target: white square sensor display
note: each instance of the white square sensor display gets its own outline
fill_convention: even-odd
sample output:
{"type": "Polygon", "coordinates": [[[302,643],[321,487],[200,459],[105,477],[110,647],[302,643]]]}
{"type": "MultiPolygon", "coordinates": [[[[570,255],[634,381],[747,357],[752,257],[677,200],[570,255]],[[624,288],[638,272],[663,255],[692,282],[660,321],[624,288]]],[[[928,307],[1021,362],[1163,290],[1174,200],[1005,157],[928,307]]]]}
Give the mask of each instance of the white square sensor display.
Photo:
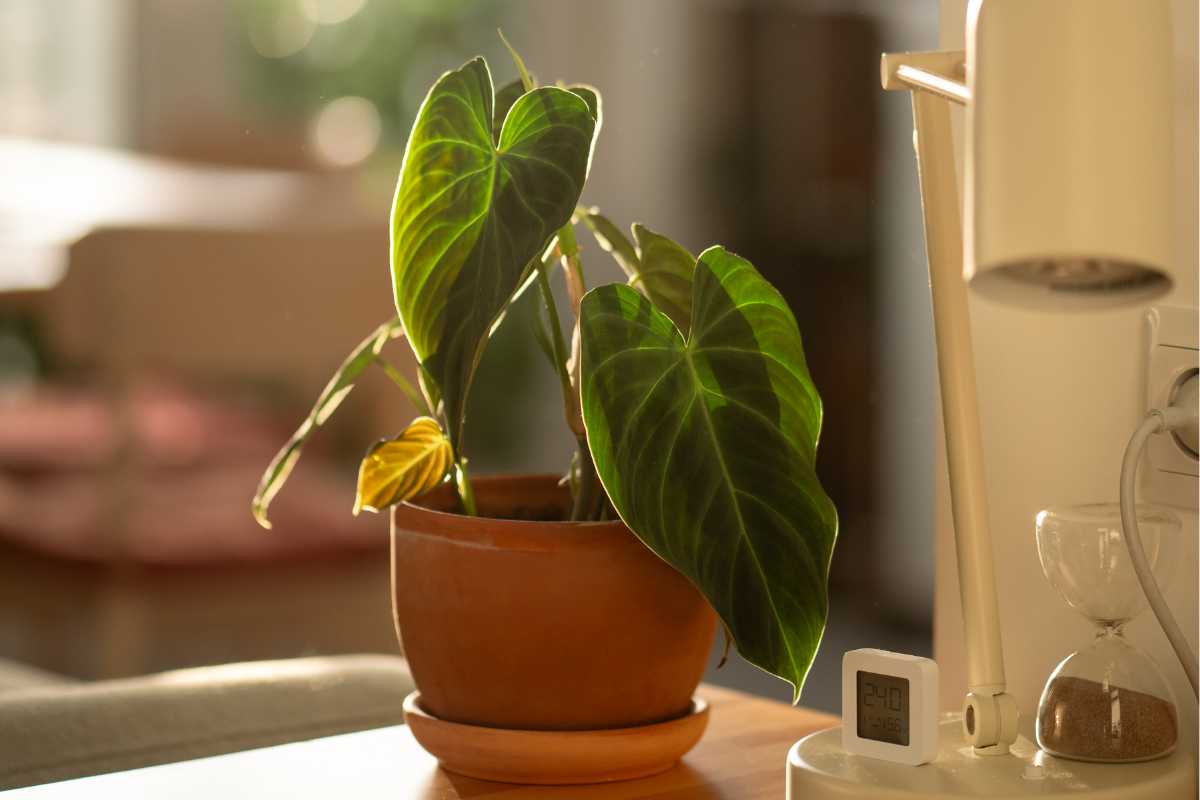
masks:
{"type": "Polygon", "coordinates": [[[937,753],[938,739],[937,710],[938,684],[938,667],[931,659],[873,649],[858,649],[844,654],[842,675],[843,747],[847,752],[915,766],[933,760],[937,753]]]}

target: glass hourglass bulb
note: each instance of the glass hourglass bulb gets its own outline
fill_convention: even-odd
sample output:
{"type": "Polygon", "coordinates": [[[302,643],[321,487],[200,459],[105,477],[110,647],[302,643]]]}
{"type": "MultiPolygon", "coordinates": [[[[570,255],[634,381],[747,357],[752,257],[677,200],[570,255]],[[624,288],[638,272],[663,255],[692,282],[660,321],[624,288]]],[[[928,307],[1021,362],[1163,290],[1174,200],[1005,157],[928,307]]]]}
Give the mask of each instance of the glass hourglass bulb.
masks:
{"type": "MultiPolygon", "coordinates": [[[[1172,753],[1178,737],[1178,718],[1174,695],[1158,667],[1149,656],[1129,643],[1122,634],[1123,625],[1146,609],[1146,602],[1129,559],[1117,504],[1094,504],[1046,509],[1037,515],[1038,554],[1045,576],[1067,603],[1098,626],[1093,642],[1062,660],[1048,678],[1039,703],[1036,727],[1038,746],[1053,755],[1080,760],[1112,762],[1144,761],[1172,753]]],[[[1171,511],[1161,507],[1138,504],[1136,511],[1139,529],[1150,565],[1161,587],[1169,579],[1181,523],[1171,511]]]]}

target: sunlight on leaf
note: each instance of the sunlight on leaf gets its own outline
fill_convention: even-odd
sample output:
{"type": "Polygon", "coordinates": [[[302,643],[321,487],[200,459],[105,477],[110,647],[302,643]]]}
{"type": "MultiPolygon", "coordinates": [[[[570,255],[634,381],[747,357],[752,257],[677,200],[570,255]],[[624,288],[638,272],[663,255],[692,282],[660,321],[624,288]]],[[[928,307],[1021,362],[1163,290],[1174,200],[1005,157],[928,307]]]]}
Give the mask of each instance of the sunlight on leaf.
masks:
{"type": "Polygon", "coordinates": [[[636,222],[632,227],[634,242],[625,237],[613,223],[593,208],[578,215],[604,250],[610,252],[629,278],[629,285],[641,292],[661,311],[668,315],[683,334],[687,335],[691,321],[692,277],[696,261],[695,257],[676,242],[636,222]]]}
{"type": "Polygon", "coordinates": [[[495,105],[493,113],[493,130],[494,140],[498,142],[499,135],[505,118],[512,106],[525,92],[521,79],[517,79],[496,90],[495,96],[495,105]]]}
{"type": "Polygon", "coordinates": [[[382,440],[373,445],[361,462],[355,504],[352,512],[356,515],[362,510],[376,512],[394,504],[413,498],[439,485],[445,478],[453,464],[453,450],[436,420],[428,417],[418,417],[396,438],[382,440]]]}
{"type": "Polygon", "coordinates": [[[632,242],[606,217],[599,213],[596,207],[585,209],[578,209],[576,213],[578,218],[591,231],[601,248],[611,253],[627,276],[631,278],[640,272],[640,258],[632,242]]]}
{"type": "Polygon", "coordinates": [[[599,90],[594,87],[583,84],[567,86],[567,89],[582,98],[587,105],[590,113],[595,122],[595,127],[592,139],[592,145],[588,155],[587,168],[584,174],[589,176],[595,148],[603,122],[602,102],[599,90]]]}
{"type": "Polygon", "coordinates": [[[687,336],[691,322],[692,283],[696,260],[694,256],[672,240],[639,224],[634,224],[632,228],[640,257],[641,267],[637,275],[630,277],[630,285],[645,294],[657,308],[669,316],[683,334],[687,336]]]}

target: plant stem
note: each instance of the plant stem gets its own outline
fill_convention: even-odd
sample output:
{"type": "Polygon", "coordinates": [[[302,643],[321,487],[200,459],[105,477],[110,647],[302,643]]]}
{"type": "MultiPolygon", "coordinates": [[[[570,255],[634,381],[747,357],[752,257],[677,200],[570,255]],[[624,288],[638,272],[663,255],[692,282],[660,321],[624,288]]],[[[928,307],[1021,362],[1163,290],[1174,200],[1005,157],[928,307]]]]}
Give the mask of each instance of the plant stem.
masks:
{"type": "Polygon", "coordinates": [[[467,468],[467,460],[463,458],[456,462],[454,468],[454,477],[457,490],[464,512],[468,516],[477,516],[477,512],[474,494],[467,468]]]}
{"type": "Polygon", "coordinates": [[[404,376],[397,368],[381,356],[376,355],[375,361],[389,378],[397,385],[417,410],[430,417],[435,417],[426,399],[404,376]]]}
{"type": "Polygon", "coordinates": [[[580,247],[575,240],[575,223],[569,222],[558,229],[558,248],[562,251],[566,269],[566,283],[571,289],[571,305],[577,316],[580,311],[578,304],[588,289],[587,284],[583,280],[583,266],[580,262],[580,247]]]}
{"type": "MultiPolygon", "coordinates": [[[[569,363],[573,361],[568,354],[556,305],[549,281],[549,266],[544,259],[536,264],[538,285],[549,321],[552,358],[562,391],[565,417],[577,440],[577,458],[578,480],[573,482],[573,500],[570,519],[576,521],[592,519],[597,513],[596,505],[598,481],[582,423],[577,387],[573,385],[569,363]]],[[[558,249],[562,256],[568,286],[572,296],[572,310],[578,327],[579,304],[585,289],[584,279],[572,223],[568,222],[557,233],[558,249]]]]}
{"type": "Polygon", "coordinates": [[[580,521],[590,519],[595,505],[596,489],[598,483],[594,465],[589,452],[586,438],[581,436],[577,440],[578,449],[579,487],[574,499],[570,521],[580,521]]]}
{"type": "Polygon", "coordinates": [[[539,287],[549,320],[554,365],[559,377],[565,403],[571,403],[572,393],[570,379],[566,366],[567,358],[566,348],[556,305],[549,282],[547,269],[544,262],[539,261],[537,265],[539,287]]]}
{"type": "Polygon", "coordinates": [[[535,88],[534,82],[522,58],[509,42],[500,29],[496,29],[499,36],[510,55],[519,73],[523,86],[525,92],[529,92],[535,88]]]}
{"type": "Polygon", "coordinates": [[[572,354],[567,364],[567,392],[564,396],[568,423],[576,435],[578,448],[576,461],[578,478],[571,517],[573,521],[591,520],[597,518],[598,481],[583,425],[579,389],[580,374],[579,367],[580,306],[586,287],[578,246],[574,233],[573,222],[569,222],[558,231],[558,241],[563,263],[564,274],[571,300],[571,308],[575,322],[572,340],[572,354]]]}

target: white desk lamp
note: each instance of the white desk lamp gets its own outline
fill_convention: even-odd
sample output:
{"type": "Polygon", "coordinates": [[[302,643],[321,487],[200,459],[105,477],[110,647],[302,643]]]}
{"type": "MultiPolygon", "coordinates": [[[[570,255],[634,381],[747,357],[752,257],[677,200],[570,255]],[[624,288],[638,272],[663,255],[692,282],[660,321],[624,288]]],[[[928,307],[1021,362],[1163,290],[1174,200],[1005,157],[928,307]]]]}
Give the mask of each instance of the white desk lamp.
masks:
{"type": "Polygon", "coordinates": [[[1166,0],[973,0],[968,16],[967,51],[885,54],[881,62],[884,89],[912,91],[915,145],[922,199],[965,636],[968,693],[960,716],[940,722],[938,757],[919,768],[847,754],[839,727],[800,740],[788,755],[788,800],[832,798],[1099,797],[1127,800],[1192,796],[1195,783],[1193,763],[1187,754],[1121,767],[1046,759],[1018,729],[1017,703],[1007,694],[982,455],[966,285],[991,299],[1032,308],[1099,308],[1141,304],[1171,289],[1171,34],[1166,0]],[[949,103],[966,106],[965,226],[960,224],[949,103]]]}

